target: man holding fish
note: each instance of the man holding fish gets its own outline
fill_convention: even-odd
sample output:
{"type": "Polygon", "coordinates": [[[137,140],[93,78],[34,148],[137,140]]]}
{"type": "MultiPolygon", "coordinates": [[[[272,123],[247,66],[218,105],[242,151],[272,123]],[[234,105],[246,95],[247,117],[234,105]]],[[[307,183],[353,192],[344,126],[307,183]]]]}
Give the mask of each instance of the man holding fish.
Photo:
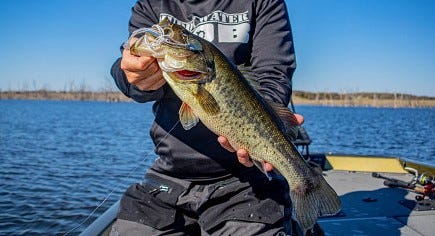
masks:
{"type": "Polygon", "coordinates": [[[292,235],[291,217],[296,220],[304,233],[312,228],[318,216],[337,213],[339,202],[333,195],[331,203],[319,202],[317,190],[333,194],[319,174],[310,170],[290,142],[292,129],[302,122],[302,117],[286,111],[291,95],[291,78],[295,68],[293,41],[285,3],[281,0],[221,1],[138,1],[132,10],[129,29],[133,35],[122,49],[122,57],[113,64],[112,73],[117,85],[123,93],[138,102],[154,101],[153,108],[155,120],[150,132],[158,157],[146,174],[143,183],[132,185],[123,196],[117,219],[112,228],[111,235],[292,235]],[[261,142],[260,134],[244,133],[248,128],[266,134],[273,125],[272,133],[279,133],[268,143],[261,142]],[[272,126],[257,126],[250,121],[262,116],[272,126]],[[223,89],[226,95],[216,88],[222,82],[229,84],[239,80],[243,81],[223,89]],[[282,153],[283,158],[269,158],[263,153],[282,153]],[[275,166],[284,177],[272,173],[275,166]],[[258,107],[260,113],[249,113],[258,107]],[[308,203],[297,205],[305,199],[309,199],[308,203]],[[250,97],[246,103],[241,102],[245,97],[250,97]],[[279,146],[287,146],[281,152],[279,146]],[[247,93],[238,93],[245,88],[247,93]],[[256,163],[258,168],[250,168],[256,163]],[[243,135],[232,135],[239,132],[243,135]]]}

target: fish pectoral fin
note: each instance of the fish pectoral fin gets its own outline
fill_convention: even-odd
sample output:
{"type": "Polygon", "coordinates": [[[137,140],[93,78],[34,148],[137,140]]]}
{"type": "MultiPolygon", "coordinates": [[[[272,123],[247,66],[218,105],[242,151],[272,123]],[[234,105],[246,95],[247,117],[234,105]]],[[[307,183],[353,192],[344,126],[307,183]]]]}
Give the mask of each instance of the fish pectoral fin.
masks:
{"type": "Polygon", "coordinates": [[[284,126],[285,132],[291,140],[295,140],[297,138],[299,130],[299,124],[297,120],[294,112],[293,112],[287,107],[279,103],[271,102],[273,101],[268,101],[268,103],[272,108],[281,120],[284,126]]]}
{"type": "Polygon", "coordinates": [[[188,130],[195,126],[199,121],[199,119],[194,113],[190,106],[183,102],[179,110],[179,119],[181,123],[183,128],[186,130],[188,130]]]}
{"type": "Polygon", "coordinates": [[[199,85],[198,88],[197,92],[195,95],[199,104],[206,113],[213,115],[218,113],[220,109],[220,108],[216,100],[215,99],[203,86],[199,85]]]}

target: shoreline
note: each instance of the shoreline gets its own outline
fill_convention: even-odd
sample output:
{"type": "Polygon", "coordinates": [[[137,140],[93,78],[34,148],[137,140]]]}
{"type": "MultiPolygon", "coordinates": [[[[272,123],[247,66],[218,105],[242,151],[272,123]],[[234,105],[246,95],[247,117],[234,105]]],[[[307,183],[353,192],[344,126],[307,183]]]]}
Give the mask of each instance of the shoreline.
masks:
{"type": "MultiPolygon", "coordinates": [[[[301,91],[293,91],[293,104],[298,105],[338,106],[343,107],[380,107],[403,108],[430,108],[435,107],[435,97],[408,95],[410,94],[384,93],[321,93],[301,91]]],[[[77,101],[93,101],[116,102],[132,102],[132,100],[120,92],[114,91],[59,91],[38,90],[34,91],[0,91],[0,100],[54,100],[77,101]]]]}
{"type": "Polygon", "coordinates": [[[351,93],[319,93],[300,91],[293,91],[293,100],[294,104],[303,105],[337,106],[344,107],[375,107],[398,108],[416,108],[421,107],[428,108],[435,107],[435,97],[423,96],[419,96],[407,94],[391,93],[371,93],[367,92],[351,93]]]}

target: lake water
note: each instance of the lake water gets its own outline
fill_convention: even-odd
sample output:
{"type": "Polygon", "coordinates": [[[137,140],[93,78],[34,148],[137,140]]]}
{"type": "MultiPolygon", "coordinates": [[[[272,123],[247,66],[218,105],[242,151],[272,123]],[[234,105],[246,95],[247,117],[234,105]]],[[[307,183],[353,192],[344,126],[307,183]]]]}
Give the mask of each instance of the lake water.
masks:
{"type": "MultiPolygon", "coordinates": [[[[152,121],[151,104],[60,101],[30,101],[0,100],[0,235],[34,235],[63,234],[71,230],[71,235],[76,235],[119,198],[122,193],[131,183],[140,181],[144,172],[155,158],[152,143],[149,137],[149,128],[152,121]],[[81,224],[106,197],[107,200],[86,223],[81,224]]],[[[310,152],[329,152],[353,154],[394,156],[435,165],[435,109],[344,108],[336,107],[296,106],[297,112],[304,115],[306,121],[304,125],[314,142],[310,146],[310,152]]]]}

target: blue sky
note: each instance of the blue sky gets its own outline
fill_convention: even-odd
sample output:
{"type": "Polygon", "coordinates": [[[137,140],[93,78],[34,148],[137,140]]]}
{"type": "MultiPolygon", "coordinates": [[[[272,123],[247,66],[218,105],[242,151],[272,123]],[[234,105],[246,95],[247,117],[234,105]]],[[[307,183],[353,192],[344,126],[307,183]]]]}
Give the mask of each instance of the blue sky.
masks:
{"type": "MultiPolygon", "coordinates": [[[[431,0],[303,0],[286,0],[293,29],[298,68],[293,78],[295,90],[334,92],[395,92],[422,95],[435,96],[435,1],[431,0]]],[[[0,90],[42,88],[56,90],[75,88],[85,85],[87,89],[97,90],[114,86],[108,70],[116,58],[120,56],[119,47],[128,35],[127,25],[133,0],[49,0],[29,1],[1,0],[0,5],[2,12],[0,19],[0,90]]]]}

